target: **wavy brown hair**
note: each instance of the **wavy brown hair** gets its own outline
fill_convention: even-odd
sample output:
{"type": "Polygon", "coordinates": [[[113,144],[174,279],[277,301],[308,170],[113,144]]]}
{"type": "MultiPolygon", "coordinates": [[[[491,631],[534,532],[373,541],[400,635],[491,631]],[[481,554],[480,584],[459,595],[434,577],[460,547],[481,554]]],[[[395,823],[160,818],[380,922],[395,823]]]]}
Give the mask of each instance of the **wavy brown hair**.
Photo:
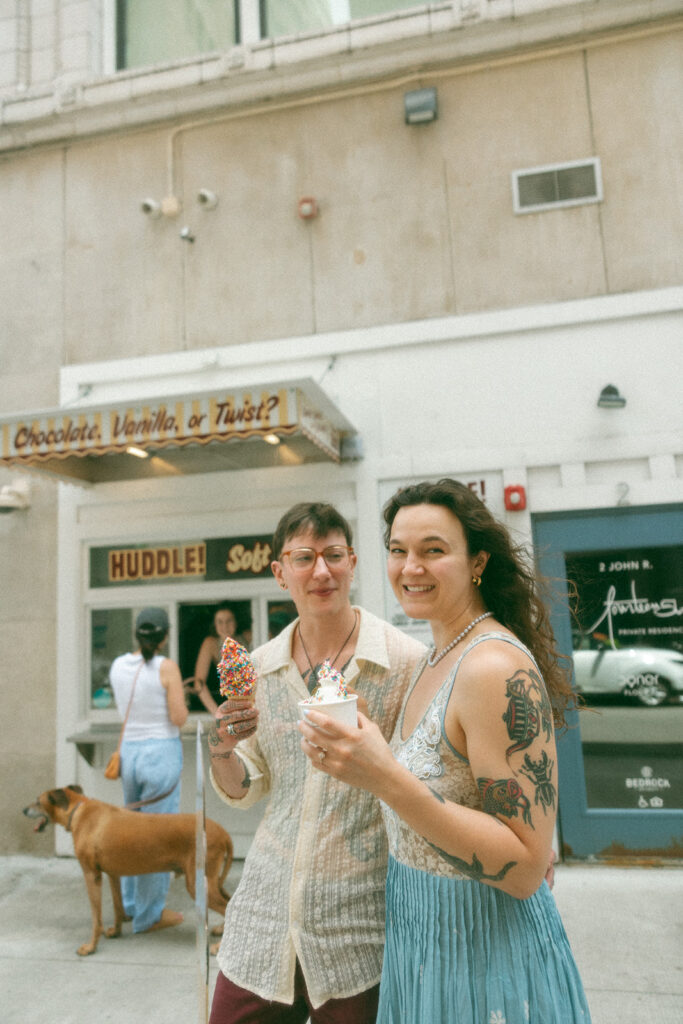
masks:
{"type": "Polygon", "coordinates": [[[465,534],[469,555],[474,556],[482,550],[490,555],[481,579],[480,594],[486,608],[530,650],[544,679],[552,706],[556,727],[565,726],[565,711],[576,704],[566,657],[557,648],[545,601],[550,593],[548,582],[536,574],[525,548],[514,544],[507,528],[493,517],[484,503],[466,486],[455,480],[444,478],[436,482],[422,482],[399,489],[384,506],[383,515],[386,524],[384,540],[388,550],[393,522],[399,509],[420,504],[441,506],[450,511],[459,521],[465,534]]]}

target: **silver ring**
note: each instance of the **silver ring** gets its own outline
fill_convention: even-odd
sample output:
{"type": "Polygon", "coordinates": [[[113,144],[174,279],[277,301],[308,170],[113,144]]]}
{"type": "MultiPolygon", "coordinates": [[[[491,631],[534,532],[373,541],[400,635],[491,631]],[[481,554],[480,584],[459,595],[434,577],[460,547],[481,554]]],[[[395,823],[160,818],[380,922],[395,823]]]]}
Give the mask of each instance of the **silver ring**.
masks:
{"type": "Polygon", "coordinates": [[[326,756],[327,751],[325,750],[321,750],[318,756],[319,762],[323,762],[326,756]]]}
{"type": "Polygon", "coordinates": [[[234,736],[235,734],[235,729],[233,724],[232,723],[228,723],[226,727],[226,731],[229,735],[234,736]]]}

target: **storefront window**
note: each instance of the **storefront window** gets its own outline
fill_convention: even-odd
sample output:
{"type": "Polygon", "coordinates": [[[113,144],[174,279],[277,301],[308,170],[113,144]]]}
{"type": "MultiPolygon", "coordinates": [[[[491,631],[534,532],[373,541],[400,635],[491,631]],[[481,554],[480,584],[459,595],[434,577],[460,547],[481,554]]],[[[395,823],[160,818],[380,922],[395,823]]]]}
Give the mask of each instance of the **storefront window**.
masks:
{"type": "Polygon", "coordinates": [[[109,670],[115,658],[125,653],[136,649],[137,645],[134,635],[134,625],[137,614],[145,605],[141,604],[134,607],[126,607],[103,609],[92,609],[91,614],[91,663],[90,702],[93,709],[104,709],[114,706],[114,698],[109,682],[109,670]]]}
{"type": "Polygon", "coordinates": [[[683,785],[678,768],[683,719],[683,550],[679,546],[604,552],[585,552],[567,555],[567,574],[577,590],[578,604],[573,640],[573,655],[576,685],[589,709],[580,715],[588,806],[595,807],[670,809],[683,807],[683,785]]]}
{"type": "Polygon", "coordinates": [[[262,29],[264,37],[277,38],[281,36],[323,30],[355,20],[421,6],[414,0],[298,0],[265,0],[263,7],[263,22],[262,29]]]}
{"type": "Polygon", "coordinates": [[[226,51],[236,43],[236,5],[230,0],[117,0],[116,13],[117,19],[116,32],[117,44],[116,69],[142,67],[162,63],[167,63],[205,53],[226,51]]]}

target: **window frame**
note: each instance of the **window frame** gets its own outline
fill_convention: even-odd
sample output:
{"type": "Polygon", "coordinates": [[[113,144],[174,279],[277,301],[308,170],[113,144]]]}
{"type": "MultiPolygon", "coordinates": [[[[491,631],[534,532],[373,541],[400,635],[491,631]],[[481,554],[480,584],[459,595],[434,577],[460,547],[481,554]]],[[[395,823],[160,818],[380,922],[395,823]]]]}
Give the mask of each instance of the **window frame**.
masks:
{"type": "MultiPolygon", "coordinates": [[[[120,62],[120,55],[125,43],[125,0],[104,0],[103,21],[103,70],[105,74],[132,73],[147,74],[155,64],[130,66],[120,62]]],[[[263,0],[231,0],[233,8],[235,47],[247,42],[260,42],[261,34],[263,0]],[[255,4],[259,17],[253,18],[255,4]],[[259,34],[254,34],[255,26],[259,34]]],[[[170,66],[201,58],[202,54],[189,54],[164,63],[170,66]]]]}

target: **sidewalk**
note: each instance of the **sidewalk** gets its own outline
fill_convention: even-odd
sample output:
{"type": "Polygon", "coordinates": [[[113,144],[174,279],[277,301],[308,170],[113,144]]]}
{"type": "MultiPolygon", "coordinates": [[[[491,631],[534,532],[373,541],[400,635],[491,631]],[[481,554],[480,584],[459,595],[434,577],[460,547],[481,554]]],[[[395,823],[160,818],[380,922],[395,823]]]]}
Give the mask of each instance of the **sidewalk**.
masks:
{"type": "MultiPolygon", "coordinates": [[[[4,1024],[33,1024],[41,1019],[53,1024],[152,1024],[204,1024],[200,1014],[200,972],[197,961],[193,906],[180,878],[172,882],[168,905],[185,913],[184,925],[148,935],[133,936],[128,925],[118,940],[101,939],[96,955],[80,959],[74,951],[90,934],[90,912],[80,867],[72,858],[0,857],[0,1021],[4,1024]]],[[[681,924],[683,901],[683,867],[659,868],[558,865],[554,893],[581,972],[595,1024],[659,1024],[683,1021],[683,994],[681,924]]],[[[103,917],[106,928],[112,919],[110,891],[103,881],[103,917]]],[[[227,891],[233,891],[242,868],[238,861],[228,875],[227,891]]],[[[213,958],[209,974],[210,1002],[217,970],[213,958]]]]}

